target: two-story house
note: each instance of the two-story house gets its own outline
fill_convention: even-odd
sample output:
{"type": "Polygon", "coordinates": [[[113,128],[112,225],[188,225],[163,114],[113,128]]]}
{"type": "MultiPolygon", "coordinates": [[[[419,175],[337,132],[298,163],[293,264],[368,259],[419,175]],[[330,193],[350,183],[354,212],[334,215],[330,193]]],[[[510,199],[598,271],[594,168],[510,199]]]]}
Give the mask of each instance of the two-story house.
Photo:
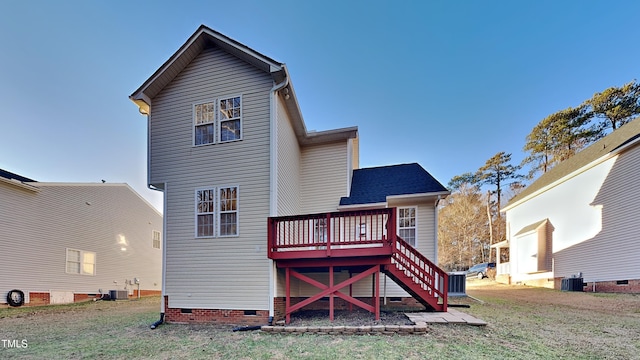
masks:
{"type": "Polygon", "coordinates": [[[129,97],[148,120],[148,184],[164,193],[165,234],[162,312],[170,322],[266,323],[274,318],[287,317],[301,307],[327,302],[330,309],[347,304],[355,304],[379,315],[379,304],[389,298],[399,299],[415,297],[424,305],[439,310],[446,309],[446,274],[437,268],[436,207],[439,199],[448,195],[448,191],[417,163],[359,170],[358,129],[354,127],[314,132],[306,129],[293,86],[286,66],[206,26],[201,26],[163,65],[129,97]]]}

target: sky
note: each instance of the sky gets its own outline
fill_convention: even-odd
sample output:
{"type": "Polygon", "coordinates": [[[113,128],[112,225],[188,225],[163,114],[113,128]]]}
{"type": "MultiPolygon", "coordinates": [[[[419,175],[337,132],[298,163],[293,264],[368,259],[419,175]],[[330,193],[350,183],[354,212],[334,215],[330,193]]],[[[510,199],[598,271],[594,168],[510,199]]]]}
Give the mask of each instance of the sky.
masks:
{"type": "Polygon", "coordinates": [[[128,97],[203,24],[230,37],[271,58],[287,64],[307,128],[318,131],[353,126],[359,126],[361,167],[418,162],[445,186],[454,175],[475,171],[497,152],[511,153],[514,166],[526,156],[522,151],[527,133],[543,118],[562,109],[577,106],[597,92],[638,79],[640,69],[639,24],[640,2],[631,0],[609,1],[572,0],[558,1],[430,1],[288,1],[235,0],[231,1],[68,1],[0,0],[0,168],[42,182],[100,182],[127,183],[157,208],[162,211],[162,194],[146,187],[146,119],[128,97]]]}

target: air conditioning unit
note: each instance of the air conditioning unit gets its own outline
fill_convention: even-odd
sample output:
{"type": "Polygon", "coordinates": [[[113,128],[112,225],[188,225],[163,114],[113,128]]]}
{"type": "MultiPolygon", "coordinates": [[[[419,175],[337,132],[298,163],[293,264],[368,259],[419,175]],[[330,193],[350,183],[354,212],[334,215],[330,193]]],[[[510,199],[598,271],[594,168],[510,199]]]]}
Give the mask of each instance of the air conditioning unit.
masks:
{"type": "Polygon", "coordinates": [[[110,290],[109,292],[111,301],[112,300],[127,300],[128,298],[128,292],[125,290],[110,290]]]}

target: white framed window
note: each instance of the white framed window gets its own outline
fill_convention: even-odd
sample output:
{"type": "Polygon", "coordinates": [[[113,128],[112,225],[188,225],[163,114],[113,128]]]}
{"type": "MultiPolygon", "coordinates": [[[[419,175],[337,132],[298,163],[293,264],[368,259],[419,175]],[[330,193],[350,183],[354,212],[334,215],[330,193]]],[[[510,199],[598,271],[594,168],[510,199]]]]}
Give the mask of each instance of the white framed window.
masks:
{"type": "Polygon", "coordinates": [[[321,218],[319,219],[314,219],[314,242],[326,242],[327,240],[327,219],[325,218],[321,218]]]}
{"type": "Polygon", "coordinates": [[[398,208],[398,225],[397,227],[399,236],[412,246],[415,247],[416,245],[416,231],[417,207],[404,207],[402,208],[398,208]]]}
{"type": "Polygon", "coordinates": [[[193,105],[194,131],[194,144],[195,146],[211,144],[215,143],[215,102],[205,102],[203,103],[198,103],[193,105]]]}
{"type": "Polygon", "coordinates": [[[210,188],[208,189],[200,189],[196,190],[196,237],[214,237],[214,220],[215,188],[210,188]]]}
{"type": "Polygon", "coordinates": [[[231,186],[229,187],[220,187],[218,193],[218,202],[219,206],[218,211],[218,235],[222,237],[229,236],[238,236],[238,186],[231,186]]]}
{"type": "Polygon", "coordinates": [[[360,222],[357,232],[357,238],[358,236],[361,240],[362,239],[367,237],[367,224],[366,222],[362,222],[361,224],[360,222]]]}
{"type": "Polygon", "coordinates": [[[218,108],[219,142],[228,142],[242,139],[242,96],[233,96],[231,97],[220,98],[218,101],[218,108]]]}
{"type": "Polygon", "coordinates": [[[160,249],[161,247],[161,232],[156,230],[153,230],[152,233],[152,247],[156,249],[160,249]]]}
{"type": "Polygon", "coordinates": [[[66,248],[66,273],[73,274],[95,276],[96,260],[96,253],[92,252],[74,249],[66,248]]]}

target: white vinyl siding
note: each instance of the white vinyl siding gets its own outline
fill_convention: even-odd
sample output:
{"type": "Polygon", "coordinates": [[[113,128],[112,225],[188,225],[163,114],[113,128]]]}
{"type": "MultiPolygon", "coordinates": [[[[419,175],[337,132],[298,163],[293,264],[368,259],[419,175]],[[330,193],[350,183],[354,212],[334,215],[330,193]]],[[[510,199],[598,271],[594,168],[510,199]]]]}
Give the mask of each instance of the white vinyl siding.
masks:
{"type": "Polygon", "coordinates": [[[347,178],[350,167],[348,163],[347,146],[347,141],[328,144],[316,145],[302,148],[301,175],[301,212],[304,214],[308,213],[331,212],[336,211],[341,197],[348,196],[347,178]]]}
{"type": "Polygon", "coordinates": [[[166,251],[166,294],[169,298],[169,306],[179,308],[240,309],[265,310],[269,309],[269,262],[266,254],[267,224],[270,196],[270,104],[269,95],[273,82],[270,75],[213,46],[204,50],[153,99],[150,120],[150,183],[166,183],[166,218],[167,228],[164,235],[164,244],[166,251]],[[242,205],[238,218],[238,236],[216,238],[215,242],[195,238],[194,205],[194,190],[221,185],[232,184],[242,190],[242,205]],[[222,97],[226,94],[242,94],[242,140],[208,146],[192,147],[191,103],[222,97]]]}
{"type": "MultiPolygon", "coordinates": [[[[123,289],[124,280],[138,277],[141,281],[141,289],[161,291],[161,251],[149,251],[152,230],[162,231],[162,215],[125,184],[72,184],[38,183],[39,192],[26,191],[15,186],[0,183],[0,228],[4,230],[0,240],[0,294],[17,288],[25,292],[48,292],[53,289],[93,294],[100,290],[123,289]],[[78,276],[67,272],[67,248],[94,253],[96,268],[93,276],[78,276]]],[[[90,266],[90,261],[84,261],[86,267],[90,266]]]]}
{"type": "MultiPolygon", "coordinates": [[[[640,278],[640,269],[637,265],[637,257],[640,252],[640,242],[636,241],[637,237],[637,220],[640,216],[637,205],[640,201],[640,190],[633,184],[640,170],[640,145],[635,147],[588,170],[570,179],[507,211],[506,215],[512,230],[517,230],[542,218],[548,218],[554,228],[552,247],[553,251],[554,277],[567,277],[582,272],[585,281],[609,281],[640,278]]],[[[510,243],[512,279],[518,280],[526,269],[514,262],[523,256],[525,248],[520,246],[515,238],[510,243]]],[[[550,274],[544,274],[545,278],[550,274]]]]}
{"type": "Polygon", "coordinates": [[[301,203],[300,193],[301,151],[295,134],[284,106],[281,99],[277,96],[277,182],[278,204],[277,214],[281,216],[290,215],[301,214],[300,201],[301,203]]]}

